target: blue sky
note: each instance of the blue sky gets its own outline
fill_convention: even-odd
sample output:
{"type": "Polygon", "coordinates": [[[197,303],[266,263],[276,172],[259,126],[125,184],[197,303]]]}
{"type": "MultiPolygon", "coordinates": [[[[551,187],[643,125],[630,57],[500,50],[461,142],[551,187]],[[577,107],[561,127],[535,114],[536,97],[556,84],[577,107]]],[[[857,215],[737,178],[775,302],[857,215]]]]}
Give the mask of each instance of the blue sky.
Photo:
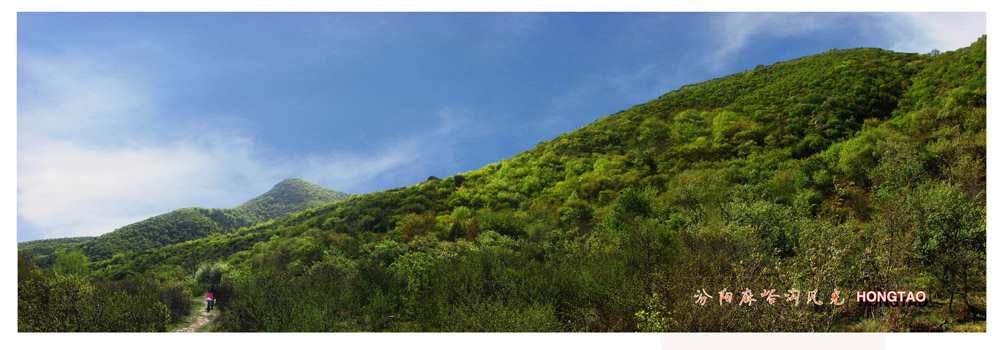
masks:
{"type": "Polygon", "coordinates": [[[336,190],[359,194],[418,183],[430,176],[446,177],[497,162],[604,116],[650,100],[681,86],[836,48],[877,47],[907,52],[947,51],[966,46],[986,32],[985,14],[701,13],[449,13],[328,14],[322,13],[168,13],[20,13],[17,17],[17,241],[102,234],[124,225],[184,206],[233,207],[264,192],[283,178],[299,177],[336,190]]]}

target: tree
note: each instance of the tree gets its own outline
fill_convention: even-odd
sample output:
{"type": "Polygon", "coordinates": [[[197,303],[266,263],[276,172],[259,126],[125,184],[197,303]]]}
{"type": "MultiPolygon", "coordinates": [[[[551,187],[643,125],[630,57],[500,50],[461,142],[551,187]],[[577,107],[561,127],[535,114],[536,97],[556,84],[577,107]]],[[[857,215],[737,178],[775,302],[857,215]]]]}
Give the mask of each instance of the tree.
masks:
{"type": "Polygon", "coordinates": [[[88,270],[88,260],[81,250],[73,250],[68,252],[64,249],[59,249],[56,253],[56,260],[53,266],[53,271],[58,274],[65,274],[82,275],[88,270]]]}
{"type": "Polygon", "coordinates": [[[949,312],[951,309],[955,294],[961,294],[970,312],[973,308],[968,303],[968,294],[973,288],[981,287],[979,277],[985,275],[985,252],[986,244],[985,207],[979,204],[979,198],[970,198],[962,192],[959,186],[941,182],[931,182],[918,188],[909,206],[917,239],[914,246],[915,255],[938,281],[949,296],[949,312]]]}

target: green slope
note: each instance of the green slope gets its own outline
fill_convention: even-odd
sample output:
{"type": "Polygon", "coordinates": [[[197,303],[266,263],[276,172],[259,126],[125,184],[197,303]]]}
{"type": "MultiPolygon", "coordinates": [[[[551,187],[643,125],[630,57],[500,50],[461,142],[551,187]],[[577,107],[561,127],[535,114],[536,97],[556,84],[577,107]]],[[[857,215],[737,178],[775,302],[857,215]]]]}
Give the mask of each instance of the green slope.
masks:
{"type": "Polygon", "coordinates": [[[270,190],[262,195],[232,209],[210,209],[194,207],[181,209],[157,216],[122,227],[111,232],[91,239],[75,239],[46,242],[46,250],[29,249],[44,243],[27,242],[19,244],[19,254],[23,255],[42,267],[50,266],[53,261],[52,253],[58,249],[80,249],[92,260],[96,261],[110,258],[115,254],[140,251],[209,236],[215,234],[233,232],[240,228],[247,227],[289,214],[347,198],[349,194],[331,190],[304,180],[290,178],[278,183],[270,190]]]}
{"type": "Polygon", "coordinates": [[[954,301],[955,309],[941,317],[957,322],[976,318],[976,295],[985,291],[985,36],[970,47],[935,56],[897,53],[878,49],[835,50],[684,87],[652,101],[609,116],[508,159],[471,172],[406,187],[358,196],[233,232],[126,255],[95,263],[94,279],[113,279],[145,273],[167,276],[178,271],[192,271],[199,263],[220,259],[231,267],[218,292],[225,315],[219,329],[238,331],[365,331],[386,329],[440,331],[786,331],[854,330],[855,323],[902,331],[924,329],[924,309],[908,306],[893,312],[850,304],[840,307],[759,306],[747,307],[693,304],[691,296],[704,287],[711,296],[726,288],[737,296],[745,289],[817,290],[820,295],[864,289],[918,289],[930,291],[936,300],[954,301]]]}

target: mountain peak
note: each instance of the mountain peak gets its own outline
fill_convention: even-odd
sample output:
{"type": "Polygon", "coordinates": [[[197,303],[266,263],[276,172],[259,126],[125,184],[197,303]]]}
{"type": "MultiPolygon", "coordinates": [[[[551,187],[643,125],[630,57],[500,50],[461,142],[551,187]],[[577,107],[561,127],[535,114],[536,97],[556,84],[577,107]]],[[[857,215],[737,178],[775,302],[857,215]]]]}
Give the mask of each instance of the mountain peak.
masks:
{"type": "Polygon", "coordinates": [[[264,221],[286,215],[295,212],[319,206],[331,202],[347,198],[350,194],[332,190],[299,178],[286,178],[272,187],[272,189],[253,199],[234,208],[241,211],[258,220],[264,221]]]}
{"type": "MultiPolygon", "coordinates": [[[[269,191],[248,202],[240,206],[242,206],[259,199],[266,197],[282,197],[289,196],[304,197],[304,199],[318,199],[322,200],[326,197],[340,197],[336,194],[346,194],[341,192],[331,190],[317,184],[298,178],[286,178],[273,186],[269,191]]],[[[333,200],[342,199],[341,197],[333,200]]]]}
{"type": "Polygon", "coordinates": [[[286,178],[280,182],[275,185],[274,187],[276,187],[284,185],[316,185],[308,181],[298,178],[286,178]]]}

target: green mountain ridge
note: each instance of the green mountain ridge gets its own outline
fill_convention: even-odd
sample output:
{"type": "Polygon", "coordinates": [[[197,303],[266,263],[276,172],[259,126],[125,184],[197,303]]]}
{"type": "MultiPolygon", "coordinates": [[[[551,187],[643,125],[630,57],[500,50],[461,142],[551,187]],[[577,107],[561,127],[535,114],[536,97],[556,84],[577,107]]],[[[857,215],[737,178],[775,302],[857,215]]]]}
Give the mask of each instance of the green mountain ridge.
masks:
{"type": "Polygon", "coordinates": [[[79,249],[92,260],[101,260],[110,258],[116,254],[141,251],[214,235],[233,232],[240,228],[247,227],[289,214],[347,198],[349,194],[331,190],[301,179],[290,178],[282,181],[265,193],[232,209],[210,209],[198,207],[183,208],[124,226],[106,234],[89,238],[72,238],[25,242],[19,244],[19,253],[32,260],[39,266],[51,266],[55,259],[54,252],[59,249],[79,249]]]}
{"type": "Polygon", "coordinates": [[[89,275],[94,284],[152,275],[169,281],[215,265],[226,266],[219,283],[220,331],[652,331],[916,331],[942,328],[939,319],[975,323],[985,306],[985,260],[986,36],[969,47],[937,55],[908,54],[868,48],[829,51],[684,87],[545,142],[513,157],[473,171],[410,186],[356,196],[224,234],[192,240],[94,262],[89,275]],[[831,293],[880,290],[927,290],[938,303],[928,307],[873,308],[854,303],[832,306],[831,293]],[[753,306],[736,305],[742,291],[770,289],[818,292],[825,306],[768,305],[761,296],[753,306]],[[714,298],[699,306],[691,296],[706,290],[710,298],[725,289],[737,295],[729,306],[714,298]]]}

